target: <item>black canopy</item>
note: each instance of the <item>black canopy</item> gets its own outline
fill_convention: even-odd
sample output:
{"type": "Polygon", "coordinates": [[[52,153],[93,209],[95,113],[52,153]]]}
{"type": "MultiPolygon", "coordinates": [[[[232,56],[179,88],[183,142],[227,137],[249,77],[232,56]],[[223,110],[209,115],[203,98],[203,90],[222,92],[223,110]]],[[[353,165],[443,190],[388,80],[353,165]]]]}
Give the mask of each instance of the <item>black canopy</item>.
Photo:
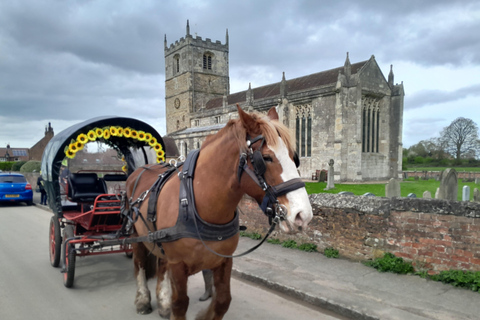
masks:
{"type": "MultiPolygon", "coordinates": [[[[97,128],[122,127],[151,134],[165,152],[165,145],[161,136],[153,127],[146,123],[136,119],[112,116],[104,116],[95,118],[79,123],[68,128],[56,135],[50,140],[45,149],[42,158],[41,170],[48,196],[49,205],[53,212],[59,216],[63,216],[61,199],[60,194],[59,175],[62,162],[66,156],[65,152],[70,144],[82,133],[86,135],[91,130],[97,128]]],[[[147,150],[152,147],[147,142],[130,138],[111,135],[108,139],[100,140],[120,151],[124,156],[128,166],[128,175],[138,166],[148,163],[147,150]],[[138,157],[133,154],[133,150],[140,150],[144,157],[138,157]]]]}

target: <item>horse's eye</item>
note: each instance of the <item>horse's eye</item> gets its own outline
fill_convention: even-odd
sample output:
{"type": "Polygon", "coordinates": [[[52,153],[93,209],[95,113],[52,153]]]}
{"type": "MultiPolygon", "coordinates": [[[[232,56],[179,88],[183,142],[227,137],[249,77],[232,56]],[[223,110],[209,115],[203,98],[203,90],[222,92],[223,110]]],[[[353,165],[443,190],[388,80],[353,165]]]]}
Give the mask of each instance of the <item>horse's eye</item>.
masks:
{"type": "Polygon", "coordinates": [[[271,156],[265,155],[264,154],[263,158],[265,162],[273,162],[273,160],[271,156]]]}

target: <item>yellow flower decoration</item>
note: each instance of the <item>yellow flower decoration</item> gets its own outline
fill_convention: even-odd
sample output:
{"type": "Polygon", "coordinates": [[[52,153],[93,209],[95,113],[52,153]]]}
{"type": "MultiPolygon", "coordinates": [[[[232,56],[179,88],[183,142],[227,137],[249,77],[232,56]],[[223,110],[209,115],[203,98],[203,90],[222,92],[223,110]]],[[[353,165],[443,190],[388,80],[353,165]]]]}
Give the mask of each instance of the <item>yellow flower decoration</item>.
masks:
{"type": "Polygon", "coordinates": [[[165,153],[161,148],[160,150],[156,152],[158,158],[159,157],[164,158],[165,154],[165,153]]]}
{"type": "MultiPolygon", "coordinates": [[[[157,142],[157,140],[151,133],[140,130],[135,130],[129,127],[125,128],[118,126],[107,126],[109,127],[99,128],[97,127],[85,133],[81,133],[77,136],[76,140],[72,139],[69,145],[65,147],[64,152],[68,158],[73,159],[78,151],[82,150],[87,143],[99,139],[108,139],[112,136],[136,139],[143,142],[145,146],[150,146],[157,152],[157,162],[165,161],[165,153],[161,144],[157,142]]],[[[126,166],[121,170],[127,170],[126,166]]],[[[121,161],[125,161],[124,157],[121,161]]]]}
{"type": "Polygon", "coordinates": [[[79,151],[83,149],[84,148],[84,144],[78,141],[74,144],[76,144],[77,151],[79,151]]]}
{"type": "Polygon", "coordinates": [[[77,141],[83,144],[87,143],[88,141],[89,140],[87,135],[82,133],[83,134],[79,134],[77,137],[77,141]]]}
{"type": "Polygon", "coordinates": [[[91,141],[95,141],[97,138],[97,136],[94,130],[90,130],[87,134],[88,140],[91,141]]]}
{"type": "Polygon", "coordinates": [[[110,128],[110,132],[111,136],[117,136],[118,134],[118,129],[116,127],[112,126],[110,128]]]}
{"type": "Polygon", "coordinates": [[[157,143],[157,141],[155,137],[152,137],[148,143],[151,147],[154,147],[157,143]]]}
{"type": "Polygon", "coordinates": [[[69,151],[73,153],[75,153],[79,150],[78,149],[76,145],[76,143],[71,143],[69,146],[69,151]]]}
{"type": "Polygon", "coordinates": [[[153,148],[157,153],[162,150],[162,148],[161,144],[159,144],[157,143],[153,148]]]}
{"type": "Polygon", "coordinates": [[[95,131],[95,132],[97,136],[97,138],[102,138],[103,136],[104,131],[100,128],[96,128],[95,131]]]}
{"type": "Polygon", "coordinates": [[[148,142],[152,139],[152,134],[148,133],[145,133],[145,141],[148,142]]]}
{"type": "Polygon", "coordinates": [[[127,172],[128,170],[127,165],[123,165],[125,166],[122,166],[122,171],[127,172]]]}
{"type": "Polygon", "coordinates": [[[138,133],[137,131],[132,129],[131,131],[131,135],[130,137],[134,139],[138,139],[138,133]]]}
{"type": "Polygon", "coordinates": [[[145,132],[143,131],[139,131],[137,132],[138,134],[138,140],[141,141],[145,141],[145,132]]]}

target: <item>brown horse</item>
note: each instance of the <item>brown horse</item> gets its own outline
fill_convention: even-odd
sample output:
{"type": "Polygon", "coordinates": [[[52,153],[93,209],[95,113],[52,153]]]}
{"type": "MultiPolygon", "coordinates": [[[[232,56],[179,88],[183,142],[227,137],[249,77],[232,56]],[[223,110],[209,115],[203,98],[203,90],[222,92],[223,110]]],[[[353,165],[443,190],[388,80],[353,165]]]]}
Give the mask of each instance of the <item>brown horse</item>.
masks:
{"type": "MultiPolygon", "coordinates": [[[[280,228],[286,232],[295,232],[306,227],[312,217],[312,209],[303,183],[299,184],[300,179],[294,163],[294,142],[287,128],[278,121],[278,115],[274,108],[270,109],[267,116],[256,113],[247,114],[237,105],[239,119],[231,120],[216,134],[208,137],[202,145],[198,158],[192,184],[194,191],[194,202],[200,219],[209,224],[219,226],[231,224],[233,220],[238,219],[236,208],[244,194],[251,196],[270,214],[275,213],[280,220],[280,228]]],[[[147,279],[156,274],[158,278],[156,291],[159,313],[163,317],[174,319],[185,319],[189,301],[187,294],[187,280],[189,276],[206,269],[212,270],[215,290],[209,307],[198,315],[196,319],[222,319],[228,309],[231,300],[230,283],[232,264],[231,256],[236,249],[239,238],[238,229],[229,237],[218,237],[216,241],[187,237],[176,240],[158,243],[148,241],[134,245],[134,264],[137,289],[135,303],[138,313],[148,313],[152,311],[147,279]]],[[[159,165],[147,168],[138,168],[127,180],[127,198],[130,202],[130,210],[136,202],[138,206],[137,214],[142,216],[133,224],[137,236],[143,237],[155,230],[165,229],[176,225],[180,207],[183,202],[179,200],[181,177],[186,172],[178,169],[182,174],[173,174],[163,186],[156,202],[156,219],[147,219],[148,195],[142,203],[142,196],[157,180],[159,175],[165,171],[159,165]]]]}

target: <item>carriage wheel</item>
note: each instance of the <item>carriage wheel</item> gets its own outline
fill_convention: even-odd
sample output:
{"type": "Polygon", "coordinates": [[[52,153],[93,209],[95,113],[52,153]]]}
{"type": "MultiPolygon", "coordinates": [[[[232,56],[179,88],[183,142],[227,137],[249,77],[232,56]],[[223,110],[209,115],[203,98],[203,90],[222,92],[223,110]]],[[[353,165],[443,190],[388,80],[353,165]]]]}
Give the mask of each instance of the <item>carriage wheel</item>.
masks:
{"type": "MultiPolygon", "coordinates": [[[[75,271],[76,253],[74,245],[69,245],[66,249],[65,265],[64,282],[65,287],[70,288],[73,286],[75,271]]],[[[64,239],[68,239],[74,237],[73,226],[69,225],[65,227],[64,239]]]]}
{"type": "Polygon", "coordinates": [[[60,262],[61,250],[62,239],[61,235],[60,224],[56,216],[52,216],[50,221],[49,234],[49,252],[51,265],[54,267],[58,267],[60,262]]]}

